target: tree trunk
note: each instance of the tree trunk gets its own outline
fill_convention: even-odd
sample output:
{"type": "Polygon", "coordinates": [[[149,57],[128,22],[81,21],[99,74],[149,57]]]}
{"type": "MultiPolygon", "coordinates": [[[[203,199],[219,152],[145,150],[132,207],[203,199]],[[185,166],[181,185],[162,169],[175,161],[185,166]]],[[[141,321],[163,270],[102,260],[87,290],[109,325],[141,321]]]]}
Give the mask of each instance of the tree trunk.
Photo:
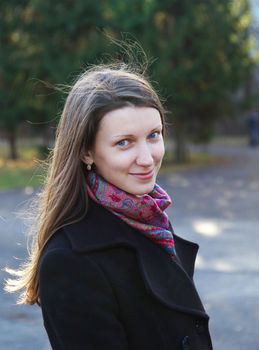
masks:
{"type": "Polygon", "coordinates": [[[253,95],[253,78],[251,74],[248,75],[250,76],[248,76],[246,81],[244,85],[244,99],[247,101],[249,101],[249,106],[250,108],[252,93],[253,95]]]}
{"type": "Polygon", "coordinates": [[[16,135],[16,131],[14,130],[9,130],[7,133],[7,138],[9,145],[9,159],[16,160],[18,157],[17,150],[16,135]]]}
{"type": "Polygon", "coordinates": [[[48,155],[51,148],[53,148],[54,140],[55,138],[54,127],[49,125],[45,127],[42,132],[42,144],[38,146],[38,149],[40,158],[45,159],[48,155]]]}
{"type": "Polygon", "coordinates": [[[176,163],[183,163],[187,161],[188,159],[188,152],[186,144],[186,135],[185,128],[184,126],[177,123],[176,131],[175,136],[175,159],[176,163]]]}

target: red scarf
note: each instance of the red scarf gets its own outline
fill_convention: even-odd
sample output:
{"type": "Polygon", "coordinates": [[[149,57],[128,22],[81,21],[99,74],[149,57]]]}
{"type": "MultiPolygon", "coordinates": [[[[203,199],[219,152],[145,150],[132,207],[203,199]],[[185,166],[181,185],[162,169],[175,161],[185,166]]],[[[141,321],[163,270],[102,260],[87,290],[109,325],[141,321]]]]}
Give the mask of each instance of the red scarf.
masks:
{"type": "Polygon", "coordinates": [[[160,245],[173,259],[176,255],[174,240],[170,227],[168,216],[164,211],[171,203],[171,199],[168,195],[159,185],[155,184],[154,189],[149,194],[145,194],[141,196],[136,196],[128,193],[107,182],[104,178],[92,171],[90,171],[87,176],[86,180],[87,184],[87,192],[90,198],[110,211],[131,226],[142,233],[156,244],[160,245]]]}

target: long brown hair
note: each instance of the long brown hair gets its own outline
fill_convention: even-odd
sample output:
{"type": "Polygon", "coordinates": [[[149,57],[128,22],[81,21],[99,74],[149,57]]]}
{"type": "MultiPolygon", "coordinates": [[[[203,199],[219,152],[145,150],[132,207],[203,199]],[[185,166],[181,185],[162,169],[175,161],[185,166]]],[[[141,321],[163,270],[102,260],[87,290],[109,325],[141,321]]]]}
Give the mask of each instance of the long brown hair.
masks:
{"type": "Polygon", "coordinates": [[[88,70],[81,75],[70,90],[57,128],[55,146],[49,158],[49,168],[45,183],[38,197],[36,224],[34,228],[35,234],[32,242],[28,260],[16,271],[11,271],[16,277],[6,281],[5,290],[11,292],[20,291],[20,297],[17,302],[30,304],[39,303],[39,289],[38,274],[40,258],[45,245],[52,235],[59,229],[64,226],[80,220],[86,214],[88,206],[88,200],[85,188],[85,165],[81,159],[86,152],[92,149],[101,119],[107,112],[130,105],[152,107],[157,109],[160,113],[163,125],[164,125],[164,110],[157,94],[144,76],[136,72],[123,63],[119,65],[98,65],[88,70]]]}

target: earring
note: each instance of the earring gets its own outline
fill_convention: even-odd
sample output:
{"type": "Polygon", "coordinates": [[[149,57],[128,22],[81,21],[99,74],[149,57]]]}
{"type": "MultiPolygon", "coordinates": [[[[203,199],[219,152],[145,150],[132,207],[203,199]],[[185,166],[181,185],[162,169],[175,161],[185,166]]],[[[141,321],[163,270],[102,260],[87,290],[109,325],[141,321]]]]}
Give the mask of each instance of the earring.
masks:
{"type": "Polygon", "coordinates": [[[90,171],[91,171],[91,164],[87,164],[87,170],[90,171]]]}

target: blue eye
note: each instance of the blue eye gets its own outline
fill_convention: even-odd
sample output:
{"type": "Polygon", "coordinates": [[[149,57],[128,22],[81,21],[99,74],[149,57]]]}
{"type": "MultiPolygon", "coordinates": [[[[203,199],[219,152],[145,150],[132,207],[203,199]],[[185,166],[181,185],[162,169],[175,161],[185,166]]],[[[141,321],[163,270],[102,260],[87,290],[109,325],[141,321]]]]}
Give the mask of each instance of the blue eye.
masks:
{"type": "Polygon", "coordinates": [[[123,147],[128,145],[129,143],[129,141],[127,140],[122,140],[118,142],[117,145],[123,147]]]}
{"type": "Polygon", "coordinates": [[[154,132],[150,134],[149,137],[149,138],[154,139],[159,137],[160,133],[161,132],[154,132]]]}

